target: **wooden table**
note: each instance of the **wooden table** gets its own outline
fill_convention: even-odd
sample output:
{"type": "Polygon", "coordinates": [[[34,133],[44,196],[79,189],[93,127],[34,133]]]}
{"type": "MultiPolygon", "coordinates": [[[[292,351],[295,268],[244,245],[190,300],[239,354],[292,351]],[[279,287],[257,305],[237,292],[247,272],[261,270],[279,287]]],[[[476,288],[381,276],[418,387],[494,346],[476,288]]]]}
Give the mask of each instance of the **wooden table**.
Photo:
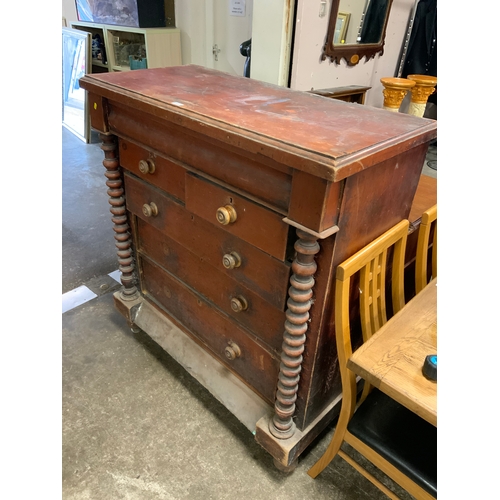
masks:
{"type": "Polygon", "coordinates": [[[394,399],[432,424],[437,427],[437,383],[427,380],[422,373],[422,365],[426,356],[437,353],[437,279],[434,279],[397,314],[386,323],[371,339],[358,349],[348,361],[348,368],[394,399]]]}
{"type": "Polygon", "coordinates": [[[371,87],[354,85],[349,86],[328,88],[326,89],[320,89],[311,91],[311,93],[323,96],[329,98],[341,100],[347,102],[362,104],[364,104],[366,96],[366,92],[371,89],[371,87]]]}
{"type": "Polygon", "coordinates": [[[423,212],[427,210],[437,203],[437,179],[426,175],[421,175],[412,204],[409,217],[408,218],[410,222],[410,230],[415,231],[420,225],[423,212]]]}

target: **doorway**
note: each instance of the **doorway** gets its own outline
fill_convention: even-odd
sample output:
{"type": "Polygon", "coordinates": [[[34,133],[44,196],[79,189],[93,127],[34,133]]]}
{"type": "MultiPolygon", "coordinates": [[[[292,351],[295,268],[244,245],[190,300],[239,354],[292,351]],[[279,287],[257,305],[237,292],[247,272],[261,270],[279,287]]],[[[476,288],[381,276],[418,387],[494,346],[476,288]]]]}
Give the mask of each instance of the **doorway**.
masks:
{"type": "Polygon", "coordinates": [[[252,34],[253,0],[206,0],[206,33],[207,63],[208,67],[235,75],[243,76],[246,58],[239,52],[240,45],[251,38],[252,34]]]}

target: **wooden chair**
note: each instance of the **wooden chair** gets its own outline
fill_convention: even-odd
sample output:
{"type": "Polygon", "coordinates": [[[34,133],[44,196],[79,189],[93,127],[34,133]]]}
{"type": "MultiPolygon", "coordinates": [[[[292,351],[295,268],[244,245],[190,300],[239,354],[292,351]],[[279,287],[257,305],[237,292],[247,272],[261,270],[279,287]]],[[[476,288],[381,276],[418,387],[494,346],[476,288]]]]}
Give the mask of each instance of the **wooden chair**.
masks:
{"type": "Polygon", "coordinates": [[[336,455],[340,456],[392,499],[399,498],[365,469],[340,447],[345,442],[351,446],[407,491],[418,499],[429,499],[437,496],[437,475],[437,435],[436,428],[377,389],[373,388],[366,382],[358,404],[356,376],[346,365],[353,352],[353,346],[367,341],[387,320],[385,293],[386,273],[389,250],[392,247],[392,299],[394,314],[404,306],[404,256],[409,224],[405,219],[338,266],[335,293],[335,332],[342,386],[342,404],[338,422],[332,439],[325,453],[307,473],[314,479],[331,461],[336,455]],[[351,297],[356,296],[356,287],[351,291],[351,283],[356,283],[359,288],[359,303],[361,326],[361,339],[352,341],[350,315],[353,309],[351,297]]]}
{"type": "Polygon", "coordinates": [[[428,266],[428,252],[431,229],[434,223],[434,232],[432,241],[431,262],[431,278],[437,277],[437,204],[432,207],[424,212],[423,212],[418,235],[415,271],[415,279],[416,293],[418,293],[429,283],[428,266]]]}

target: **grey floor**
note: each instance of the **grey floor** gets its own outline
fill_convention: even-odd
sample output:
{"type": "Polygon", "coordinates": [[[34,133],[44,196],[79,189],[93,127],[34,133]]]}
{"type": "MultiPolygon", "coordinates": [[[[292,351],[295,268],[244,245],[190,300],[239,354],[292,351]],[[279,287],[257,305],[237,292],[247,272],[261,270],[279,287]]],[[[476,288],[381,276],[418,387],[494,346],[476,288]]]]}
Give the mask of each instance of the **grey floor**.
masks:
{"type": "MultiPolygon", "coordinates": [[[[113,307],[112,293],[119,285],[110,275],[117,269],[113,233],[108,208],[102,153],[95,135],[91,144],[86,144],[63,128],[62,293],[66,296],[82,286],[92,291],[94,298],[62,314],[62,492],[64,500],[183,500],[262,499],[291,500],[316,499],[375,500],[387,497],[337,456],[315,481],[305,473],[322,454],[332,436],[335,422],[303,454],[295,471],[287,476],[275,469],[270,456],[256,443],[252,434],[164,351],[143,333],[133,334],[123,318],[113,307]]],[[[436,176],[437,164],[425,163],[422,174],[436,176]]],[[[428,162],[436,161],[437,145],[429,150],[428,162]]],[[[382,476],[383,481],[406,498],[411,498],[382,476]]]]}

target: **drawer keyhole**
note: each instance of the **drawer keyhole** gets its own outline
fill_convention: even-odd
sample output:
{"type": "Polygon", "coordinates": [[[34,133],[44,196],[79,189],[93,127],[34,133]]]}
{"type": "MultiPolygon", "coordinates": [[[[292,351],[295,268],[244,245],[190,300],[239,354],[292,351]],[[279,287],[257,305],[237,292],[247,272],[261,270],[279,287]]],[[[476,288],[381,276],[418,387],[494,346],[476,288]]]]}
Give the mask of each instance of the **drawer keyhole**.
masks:
{"type": "Polygon", "coordinates": [[[226,205],[226,206],[218,208],[216,215],[218,222],[223,225],[227,225],[236,221],[237,217],[236,211],[232,205],[226,205]]]}
{"type": "Polygon", "coordinates": [[[142,209],[144,216],[149,217],[154,217],[158,215],[158,209],[157,205],[153,202],[151,202],[151,203],[143,205],[142,209]]]}
{"type": "Polygon", "coordinates": [[[227,269],[233,269],[241,266],[241,258],[239,254],[235,252],[230,252],[232,253],[226,254],[223,257],[222,263],[223,261],[223,266],[227,269]]]}

